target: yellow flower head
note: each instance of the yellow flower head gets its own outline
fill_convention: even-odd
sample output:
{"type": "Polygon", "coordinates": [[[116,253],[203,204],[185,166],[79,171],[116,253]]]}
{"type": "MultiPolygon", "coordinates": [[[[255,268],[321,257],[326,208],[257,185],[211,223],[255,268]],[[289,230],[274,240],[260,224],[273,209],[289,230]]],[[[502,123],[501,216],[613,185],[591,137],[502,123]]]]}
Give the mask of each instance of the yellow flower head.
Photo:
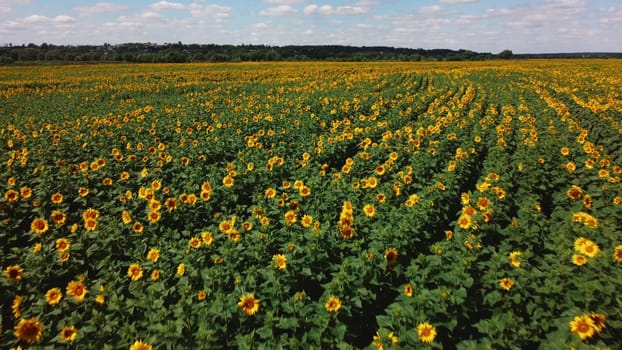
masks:
{"type": "Polygon", "coordinates": [[[506,277],[500,280],[499,284],[501,288],[507,291],[511,290],[514,285],[514,281],[510,278],[506,277]]]}
{"type": "Polygon", "coordinates": [[[14,329],[14,334],[17,339],[24,341],[28,343],[32,343],[39,342],[43,335],[43,323],[39,322],[34,317],[30,319],[20,319],[20,320],[14,329]]]}
{"type": "Polygon", "coordinates": [[[569,323],[571,333],[576,334],[583,340],[590,338],[595,334],[595,330],[596,326],[592,319],[589,315],[580,315],[582,316],[577,316],[571,321],[569,323]]]}
{"type": "Polygon", "coordinates": [[[434,340],[437,334],[436,328],[432,325],[427,322],[424,322],[417,325],[417,333],[419,338],[422,343],[431,344],[434,340]]]}
{"type": "Polygon", "coordinates": [[[77,337],[77,333],[78,335],[77,329],[73,326],[69,326],[67,327],[63,327],[60,334],[61,339],[66,342],[73,342],[77,337]]]}
{"type": "Polygon", "coordinates": [[[275,254],[272,259],[275,263],[276,268],[282,270],[287,268],[287,259],[285,255],[281,254],[275,254]]]}
{"type": "Polygon", "coordinates": [[[519,257],[523,254],[519,251],[514,251],[510,253],[509,258],[510,263],[514,266],[518,268],[521,264],[521,262],[519,259],[519,257]]]}
{"type": "Polygon", "coordinates": [[[258,312],[260,305],[260,299],[255,298],[254,294],[250,293],[252,294],[247,294],[242,296],[237,304],[239,308],[243,311],[246,316],[252,316],[258,312]]]}
{"type": "Polygon", "coordinates": [[[134,264],[130,264],[130,265],[127,272],[128,277],[133,281],[137,281],[143,277],[143,271],[142,267],[138,264],[136,263],[132,263],[134,264]]]}
{"type": "Polygon", "coordinates": [[[49,228],[49,224],[48,224],[47,220],[46,220],[42,218],[36,218],[32,221],[31,226],[31,230],[35,233],[41,235],[47,232],[49,228]]]}
{"type": "Polygon", "coordinates": [[[23,269],[20,265],[10,265],[12,266],[8,266],[5,270],[5,274],[6,278],[10,281],[15,282],[22,280],[24,270],[23,269]]]}
{"type": "Polygon", "coordinates": [[[45,295],[46,300],[49,305],[55,305],[59,303],[62,297],[62,293],[60,289],[58,288],[52,288],[47,291],[45,295]]]}
{"type": "Polygon", "coordinates": [[[325,304],[325,308],[328,312],[335,313],[341,308],[342,304],[341,300],[338,297],[331,295],[325,304]]]}
{"type": "Polygon", "coordinates": [[[137,340],[130,346],[129,350],[151,350],[153,349],[152,345],[149,344],[144,342],[141,340],[137,340]]]}
{"type": "Polygon", "coordinates": [[[73,296],[75,301],[78,302],[82,302],[88,292],[87,288],[84,285],[81,281],[72,281],[70,282],[69,282],[66,288],[66,295],[71,296],[73,296]]]}

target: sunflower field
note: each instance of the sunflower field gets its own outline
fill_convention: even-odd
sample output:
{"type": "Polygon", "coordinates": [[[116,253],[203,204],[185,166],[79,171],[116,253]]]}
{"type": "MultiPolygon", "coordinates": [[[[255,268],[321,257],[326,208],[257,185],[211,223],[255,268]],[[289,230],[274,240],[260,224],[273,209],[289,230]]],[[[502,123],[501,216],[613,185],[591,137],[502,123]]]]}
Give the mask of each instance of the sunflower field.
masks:
{"type": "Polygon", "coordinates": [[[0,347],[8,349],[388,349],[392,348],[617,349],[622,347],[622,66],[621,60],[539,60],[435,63],[286,63],[103,65],[0,67],[0,270],[0,347]]]}

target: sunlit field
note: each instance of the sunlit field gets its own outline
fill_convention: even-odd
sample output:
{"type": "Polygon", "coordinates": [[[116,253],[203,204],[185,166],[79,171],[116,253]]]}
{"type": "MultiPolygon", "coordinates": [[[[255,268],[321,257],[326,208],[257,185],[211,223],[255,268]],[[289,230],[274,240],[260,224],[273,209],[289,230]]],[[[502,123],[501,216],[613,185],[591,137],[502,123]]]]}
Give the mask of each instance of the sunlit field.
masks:
{"type": "Polygon", "coordinates": [[[622,345],[622,67],[622,60],[541,60],[434,63],[298,63],[151,65],[103,65],[0,67],[0,269],[1,348],[152,349],[413,349],[417,348],[500,349],[620,349],[622,345]]]}

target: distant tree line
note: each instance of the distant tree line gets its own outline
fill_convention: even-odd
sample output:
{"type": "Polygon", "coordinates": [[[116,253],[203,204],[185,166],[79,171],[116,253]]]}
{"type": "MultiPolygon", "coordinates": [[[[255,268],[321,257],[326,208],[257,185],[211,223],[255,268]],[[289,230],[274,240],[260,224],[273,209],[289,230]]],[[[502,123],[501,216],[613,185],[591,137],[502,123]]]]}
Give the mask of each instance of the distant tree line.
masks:
{"type": "Polygon", "coordinates": [[[13,45],[9,44],[0,47],[0,64],[43,61],[68,62],[129,62],[152,63],[217,62],[266,61],[311,61],[320,60],[343,61],[449,61],[503,59],[517,58],[558,57],[622,57],[622,54],[557,54],[535,55],[514,55],[511,50],[504,50],[497,54],[476,52],[469,50],[393,48],[380,46],[366,47],[331,45],[293,46],[243,45],[185,44],[179,42],[162,44],[146,43],[127,43],[115,45],[108,44],[98,45],[56,45],[44,43],[40,45],[32,44],[13,45]]]}

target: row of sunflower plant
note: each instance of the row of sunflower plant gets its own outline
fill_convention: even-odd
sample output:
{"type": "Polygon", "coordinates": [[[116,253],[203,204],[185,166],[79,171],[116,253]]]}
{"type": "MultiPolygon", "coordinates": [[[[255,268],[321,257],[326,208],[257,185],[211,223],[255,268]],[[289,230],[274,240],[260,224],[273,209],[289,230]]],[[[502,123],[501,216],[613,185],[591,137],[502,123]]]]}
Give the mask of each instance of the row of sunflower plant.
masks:
{"type": "Polygon", "coordinates": [[[0,68],[1,160],[0,238],[3,242],[0,317],[0,342],[10,348],[45,347],[157,349],[162,348],[473,348],[619,348],[622,309],[616,294],[622,280],[622,217],[620,100],[614,89],[619,73],[618,61],[541,61],[522,62],[381,64],[327,63],[54,66],[0,68]]]}

